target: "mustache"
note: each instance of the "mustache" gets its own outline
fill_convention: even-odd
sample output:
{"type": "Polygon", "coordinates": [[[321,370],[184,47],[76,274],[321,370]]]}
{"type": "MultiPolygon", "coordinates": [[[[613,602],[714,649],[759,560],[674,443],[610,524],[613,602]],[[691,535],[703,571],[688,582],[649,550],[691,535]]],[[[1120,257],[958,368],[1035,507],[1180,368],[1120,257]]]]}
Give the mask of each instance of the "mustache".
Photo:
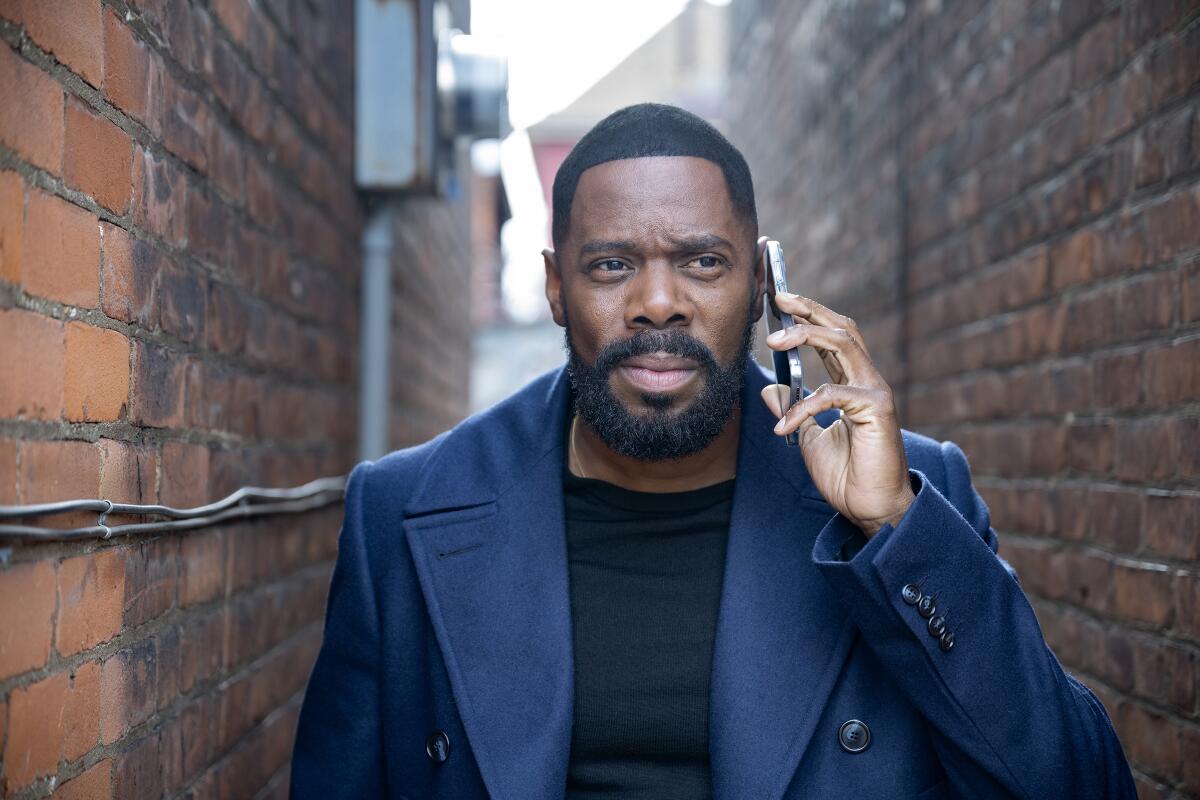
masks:
{"type": "Polygon", "coordinates": [[[720,368],[714,356],[709,348],[679,328],[674,328],[666,330],[643,329],[630,338],[611,343],[603,348],[597,356],[593,366],[593,370],[607,374],[622,362],[632,357],[659,352],[663,352],[683,358],[694,360],[710,375],[720,368]]]}

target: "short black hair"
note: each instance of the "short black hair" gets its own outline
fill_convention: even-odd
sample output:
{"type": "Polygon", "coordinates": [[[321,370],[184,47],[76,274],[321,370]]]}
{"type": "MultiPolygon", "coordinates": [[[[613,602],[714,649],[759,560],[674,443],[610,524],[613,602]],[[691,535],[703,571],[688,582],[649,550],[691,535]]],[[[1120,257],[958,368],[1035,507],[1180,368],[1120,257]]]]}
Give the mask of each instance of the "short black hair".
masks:
{"type": "Polygon", "coordinates": [[[590,167],[611,161],[631,158],[665,156],[693,156],[711,161],[722,169],[735,213],[757,238],[757,215],[750,169],[740,151],[712,125],[697,115],[675,106],[656,103],[641,103],[619,109],[598,122],[572,149],[557,171],[552,190],[552,237],[556,251],[567,237],[572,203],[581,174],[590,167]]]}

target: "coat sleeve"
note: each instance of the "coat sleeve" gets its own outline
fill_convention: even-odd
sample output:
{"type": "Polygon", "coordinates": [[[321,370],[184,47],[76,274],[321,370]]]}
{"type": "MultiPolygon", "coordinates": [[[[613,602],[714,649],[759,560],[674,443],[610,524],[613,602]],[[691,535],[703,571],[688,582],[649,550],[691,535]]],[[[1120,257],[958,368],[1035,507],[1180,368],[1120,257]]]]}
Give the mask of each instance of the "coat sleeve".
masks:
{"type": "Polygon", "coordinates": [[[1033,611],[1008,564],[996,554],[997,541],[985,503],[973,487],[966,458],[956,444],[941,443],[940,490],[923,471],[909,469],[916,499],[897,526],[885,525],[870,541],[840,513],[819,534],[812,558],[861,631],[865,642],[890,672],[899,687],[928,722],[933,742],[950,782],[963,797],[1041,797],[1134,798],[1136,794],[1128,763],[1102,704],[1086,687],[1065,672],[1046,644],[1033,611]],[[910,585],[934,600],[935,612],[955,638],[947,651],[905,591],[910,585]]]}
{"type": "Polygon", "coordinates": [[[363,505],[364,486],[372,463],[364,460],[355,467],[347,478],[343,522],[339,534],[338,553],[327,602],[323,643],[312,671],[300,714],[292,760],[290,790],[292,798],[372,798],[384,796],[384,774],[380,715],[379,658],[380,652],[379,615],[374,589],[371,581],[364,532],[363,505]]]}

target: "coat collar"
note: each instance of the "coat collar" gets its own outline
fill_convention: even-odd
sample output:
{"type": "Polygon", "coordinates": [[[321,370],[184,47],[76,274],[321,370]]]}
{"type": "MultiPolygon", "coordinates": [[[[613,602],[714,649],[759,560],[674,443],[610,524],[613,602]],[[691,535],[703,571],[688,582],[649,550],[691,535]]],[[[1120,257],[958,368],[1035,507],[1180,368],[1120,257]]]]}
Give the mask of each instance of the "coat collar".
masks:
{"type": "MultiPolygon", "coordinates": [[[[486,413],[471,417],[446,436],[430,458],[405,510],[404,527],[437,639],[444,655],[459,711],[489,793],[498,800],[559,800],[563,798],[570,744],[573,703],[573,661],[562,483],[570,392],[566,369],[560,366],[486,413]]],[[[752,359],[745,374],[737,471],[714,652],[710,696],[710,750],[716,800],[751,797],[775,800],[782,796],[804,752],[854,633],[851,622],[833,602],[810,557],[816,536],[834,513],[813,485],[800,454],[771,432],[775,420],[758,397],[768,374],[752,359]]],[[[817,421],[828,426],[837,412],[825,412],[817,421]]]]}

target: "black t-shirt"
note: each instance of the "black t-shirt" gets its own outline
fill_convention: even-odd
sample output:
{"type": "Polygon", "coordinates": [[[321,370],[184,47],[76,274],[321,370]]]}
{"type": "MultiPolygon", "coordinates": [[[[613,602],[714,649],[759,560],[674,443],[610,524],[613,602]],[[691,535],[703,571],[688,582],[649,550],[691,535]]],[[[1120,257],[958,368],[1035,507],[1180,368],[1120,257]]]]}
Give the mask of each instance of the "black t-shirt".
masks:
{"type": "Polygon", "coordinates": [[[734,480],[684,492],[654,493],[631,491],[597,479],[581,478],[563,470],[575,668],[574,714],[566,800],[617,798],[624,800],[696,800],[712,797],[708,729],[710,675],[734,480]]]}

